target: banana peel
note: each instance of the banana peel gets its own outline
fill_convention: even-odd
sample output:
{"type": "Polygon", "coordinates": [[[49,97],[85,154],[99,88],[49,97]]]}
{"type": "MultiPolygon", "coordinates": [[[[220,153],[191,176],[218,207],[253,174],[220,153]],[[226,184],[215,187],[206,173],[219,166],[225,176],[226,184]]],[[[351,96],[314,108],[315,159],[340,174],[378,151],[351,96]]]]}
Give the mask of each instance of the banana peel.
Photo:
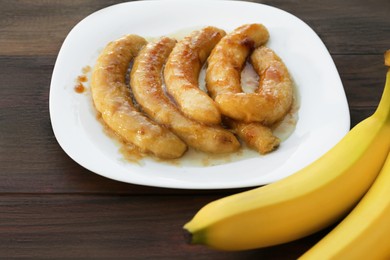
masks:
{"type": "MultiPolygon", "coordinates": [[[[377,178],[372,186],[359,203],[341,223],[320,241],[299,258],[303,260],[318,259],[390,259],[390,248],[389,244],[390,238],[390,154],[389,152],[386,162],[377,178]]],[[[390,66],[390,49],[385,54],[385,65],[390,66]]],[[[387,82],[390,82],[390,69],[389,67],[387,75],[387,82]]],[[[386,93],[388,97],[390,93],[386,93]]]]}
{"type": "MultiPolygon", "coordinates": [[[[271,184],[233,195],[214,201],[206,205],[197,212],[193,219],[184,225],[184,229],[189,233],[191,243],[204,245],[221,250],[243,250],[266,247],[288,242],[307,236],[335,223],[349,213],[369,189],[377,177],[388,155],[390,147],[390,70],[388,70],[385,87],[379,106],[373,115],[358,124],[337,144],[320,158],[308,166],[286,178],[271,184]]],[[[385,55],[385,64],[389,67],[390,55],[388,50],[385,55]]]]}

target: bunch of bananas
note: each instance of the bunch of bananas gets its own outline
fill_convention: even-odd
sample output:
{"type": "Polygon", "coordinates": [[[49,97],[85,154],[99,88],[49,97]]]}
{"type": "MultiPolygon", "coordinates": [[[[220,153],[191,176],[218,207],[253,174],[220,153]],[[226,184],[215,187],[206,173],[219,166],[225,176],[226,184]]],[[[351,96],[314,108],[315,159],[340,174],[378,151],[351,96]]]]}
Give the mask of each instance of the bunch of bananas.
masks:
{"type": "MultiPolygon", "coordinates": [[[[327,259],[333,257],[352,260],[355,255],[362,259],[369,259],[390,257],[390,248],[388,244],[390,235],[390,68],[387,71],[385,88],[379,105],[374,114],[351,129],[341,141],[315,162],[283,180],[264,186],[223,198],[210,203],[202,208],[184,227],[191,235],[192,243],[204,244],[217,249],[228,250],[241,250],[265,247],[292,241],[311,234],[331,225],[346,217],[330,234],[302,256],[302,259],[327,259]]],[[[390,66],[390,50],[385,53],[385,65],[390,66]]]]}

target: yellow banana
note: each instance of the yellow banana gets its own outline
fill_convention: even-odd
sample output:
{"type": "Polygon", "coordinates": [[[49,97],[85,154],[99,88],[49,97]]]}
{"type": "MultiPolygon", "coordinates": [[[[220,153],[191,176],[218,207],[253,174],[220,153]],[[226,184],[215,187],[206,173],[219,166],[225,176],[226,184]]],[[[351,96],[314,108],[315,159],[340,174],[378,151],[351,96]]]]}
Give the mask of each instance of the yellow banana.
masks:
{"type": "Polygon", "coordinates": [[[387,157],[386,162],[379,175],[372,186],[361,201],[345,219],[333,230],[318,243],[301,257],[300,260],[319,259],[368,259],[372,260],[379,259],[390,259],[390,248],[389,244],[390,238],[390,153],[387,157]]]}
{"type": "Polygon", "coordinates": [[[388,155],[390,146],[390,69],[387,73],[385,89],[378,107],[374,114],[357,125],[337,144],[320,158],[308,166],[286,178],[271,184],[233,195],[212,202],[202,208],[183,228],[190,233],[192,243],[207,245],[214,248],[225,250],[241,250],[265,247],[287,242],[307,236],[336,222],[350,211],[367,191],[377,176],[388,155]]]}
{"type": "MultiPolygon", "coordinates": [[[[344,220],[333,230],[318,243],[304,254],[300,259],[373,259],[390,259],[390,248],[389,244],[390,238],[390,152],[386,161],[379,175],[372,186],[360,202],[344,220]]],[[[390,66],[390,50],[385,53],[385,64],[390,66]]],[[[390,139],[390,135],[386,138],[390,139]]]]}

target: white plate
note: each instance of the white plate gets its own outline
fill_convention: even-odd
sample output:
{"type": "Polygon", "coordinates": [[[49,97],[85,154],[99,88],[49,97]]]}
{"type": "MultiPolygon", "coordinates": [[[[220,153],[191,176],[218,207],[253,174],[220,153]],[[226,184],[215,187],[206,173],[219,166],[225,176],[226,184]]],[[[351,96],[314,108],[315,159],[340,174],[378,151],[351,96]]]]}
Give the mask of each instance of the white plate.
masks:
{"type": "Polygon", "coordinates": [[[66,38],[60,51],[53,72],[50,90],[50,114],[54,133],[60,145],[71,158],[84,167],[95,173],[115,180],[137,184],[162,187],[192,189],[213,189],[247,187],[271,183],[289,175],[312,162],[327,151],[343,137],[350,128],[348,104],[340,78],[330,55],[323,43],[311,28],[295,16],[276,8],[260,4],[230,1],[146,1],[125,3],[112,6],[93,13],[75,26],[66,38]],[[99,53],[109,41],[116,39],[126,34],[138,34],[145,37],[157,37],[174,33],[190,28],[197,28],[208,25],[220,27],[228,32],[245,23],[263,23],[270,32],[269,46],[276,51],[286,64],[296,84],[300,100],[299,117],[295,131],[285,140],[277,151],[265,156],[249,152],[242,156],[234,155],[215,164],[191,163],[189,154],[177,165],[154,161],[150,158],[144,159],[139,164],[127,162],[118,150],[118,144],[105,134],[101,125],[96,119],[91,99],[89,94],[78,94],[74,92],[75,80],[85,65],[93,66],[99,53]]]}

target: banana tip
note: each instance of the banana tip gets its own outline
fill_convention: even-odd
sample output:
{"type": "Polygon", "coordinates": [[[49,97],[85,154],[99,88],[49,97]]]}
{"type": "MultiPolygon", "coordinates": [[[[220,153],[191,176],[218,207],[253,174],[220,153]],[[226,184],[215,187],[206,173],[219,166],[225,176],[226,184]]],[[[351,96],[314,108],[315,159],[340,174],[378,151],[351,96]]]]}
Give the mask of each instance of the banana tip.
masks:
{"type": "Polygon", "coordinates": [[[389,67],[390,67],[390,49],[386,51],[384,55],[385,61],[385,65],[389,67]]]}
{"type": "Polygon", "coordinates": [[[185,240],[188,244],[194,244],[207,245],[207,234],[206,236],[207,231],[204,229],[198,230],[194,230],[186,225],[183,228],[183,233],[185,240]]]}
{"type": "Polygon", "coordinates": [[[183,228],[183,234],[184,240],[185,240],[187,244],[194,244],[192,243],[193,237],[191,232],[190,232],[185,228],[183,228]]]}

